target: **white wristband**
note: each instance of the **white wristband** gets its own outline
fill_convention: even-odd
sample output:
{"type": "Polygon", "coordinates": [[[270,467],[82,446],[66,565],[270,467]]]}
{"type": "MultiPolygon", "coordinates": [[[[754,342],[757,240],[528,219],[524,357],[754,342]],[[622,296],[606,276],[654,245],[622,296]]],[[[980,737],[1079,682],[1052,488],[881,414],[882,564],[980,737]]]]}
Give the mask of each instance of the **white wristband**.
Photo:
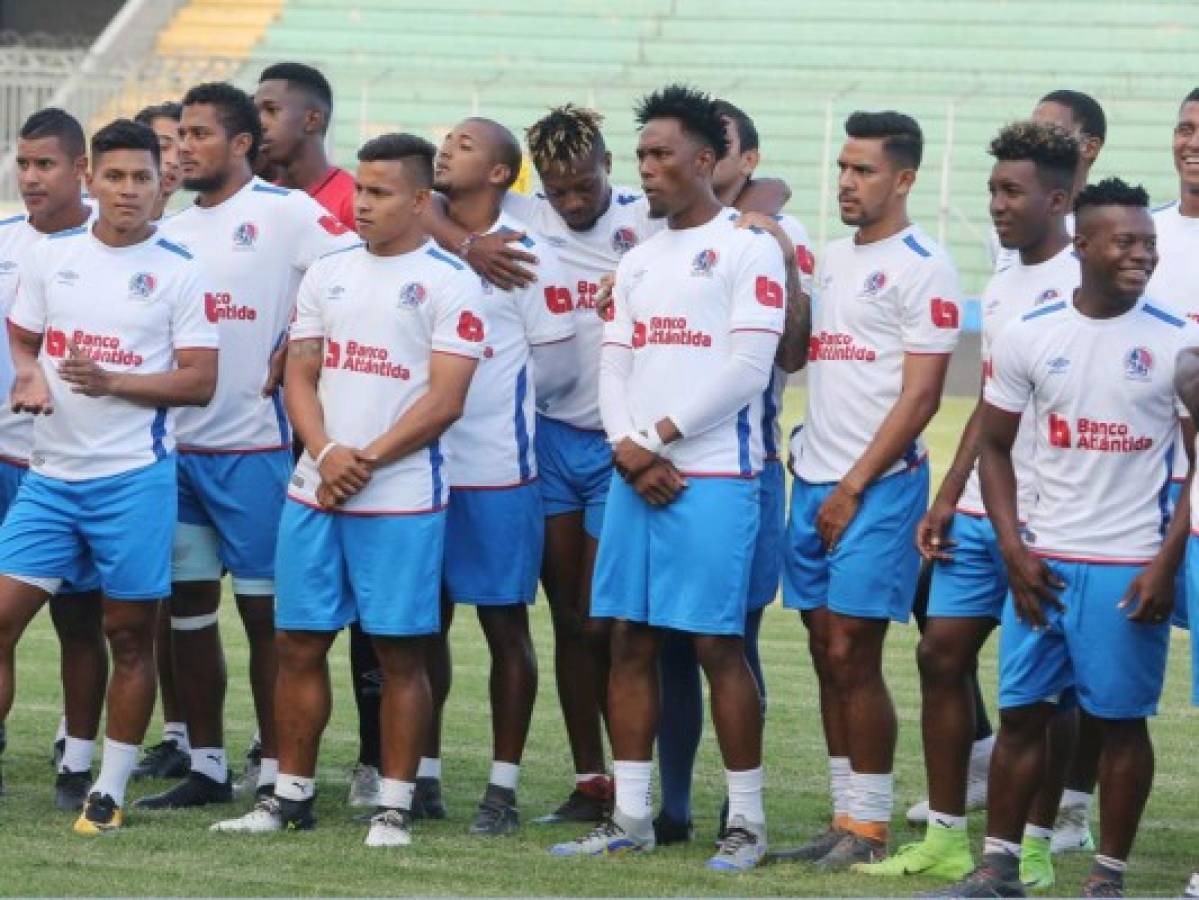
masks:
{"type": "Polygon", "coordinates": [[[656,455],[660,455],[664,448],[665,444],[657,432],[657,428],[651,428],[646,430],[631,432],[627,437],[640,447],[656,455]]]}
{"type": "Polygon", "coordinates": [[[322,449],[315,458],[315,465],[318,470],[325,459],[333,450],[341,445],[334,441],[330,440],[322,449]]]}

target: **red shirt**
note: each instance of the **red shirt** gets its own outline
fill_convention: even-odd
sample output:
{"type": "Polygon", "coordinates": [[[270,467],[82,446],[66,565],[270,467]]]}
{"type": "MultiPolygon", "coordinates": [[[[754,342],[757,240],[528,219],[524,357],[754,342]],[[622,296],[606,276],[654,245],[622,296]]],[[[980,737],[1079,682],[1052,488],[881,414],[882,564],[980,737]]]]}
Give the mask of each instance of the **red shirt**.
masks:
{"type": "Polygon", "coordinates": [[[348,172],[336,166],[332,166],[317,183],[307,190],[308,194],[319,203],[350,230],[355,230],[354,209],[355,179],[348,172]]]}

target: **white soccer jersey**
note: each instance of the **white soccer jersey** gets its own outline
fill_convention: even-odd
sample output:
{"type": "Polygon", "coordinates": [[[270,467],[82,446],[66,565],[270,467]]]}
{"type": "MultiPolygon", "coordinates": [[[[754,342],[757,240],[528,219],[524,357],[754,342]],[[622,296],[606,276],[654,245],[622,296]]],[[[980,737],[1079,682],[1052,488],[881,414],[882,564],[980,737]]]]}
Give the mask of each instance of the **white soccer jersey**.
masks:
{"type": "MultiPolygon", "coordinates": [[[[530,346],[565,341],[575,334],[575,318],[571,313],[570,291],[554,248],[527,235],[522,241],[524,248],[537,256],[536,281],[524,288],[504,292],[481,280],[481,316],[488,326],[481,361],[469,390],[463,415],[446,433],[444,443],[452,487],[506,487],[525,483],[535,478],[537,471],[533,448],[536,405],[530,346]]],[[[529,232],[527,225],[503,212],[490,231],[529,232]]]]}
{"type": "MultiPolygon", "coordinates": [[[[628,407],[636,428],[648,430],[675,410],[685,398],[704,392],[730,355],[733,334],[739,331],[783,332],[786,272],[776,240],[761,231],[735,228],[736,210],[724,209],[704,225],[685,229],[664,229],[626,255],[617,270],[612,321],[605,325],[604,341],[633,349],[633,365],[627,384],[628,407]]],[[[693,475],[751,477],[760,471],[764,462],[763,401],[761,394],[726,423],[671,444],[667,455],[680,471],[693,475]]]]}
{"type": "MultiPolygon", "coordinates": [[[[333,441],[361,449],[391,428],[428,389],[431,353],[449,353],[478,359],[482,355],[485,327],[480,316],[482,293],[479,280],[462,263],[428,243],[413,252],[391,257],[372,256],[363,245],[334,253],[314,263],[301,283],[291,340],[322,339],[324,358],[318,389],[326,432],[333,441]]],[[[444,507],[449,493],[440,441],[376,470],[365,488],[336,509],[340,512],[362,514],[396,514],[432,511],[444,507]]],[[[321,480],[312,456],[307,450],[300,458],[289,487],[290,498],[316,506],[316,490],[321,480]]]]}
{"type": "MultiPolygon", "coordinates": [[[[1175,201],[1153,211],[1159,261],[1146,290],[1147,295],[1168,306],[1193,322],[1199,322],[1199,217],[1188,217],[1181,214],[1178,203],[1175,201]]],[[[1173,477],[1178,482],[1185,480],[1188,468],[1188,457],[1181,452],[1176,455],[1173,477]]],[[[1181,449],[1182,434],[1180,429],[1178,438],[1181,449]]]]}
{"type": "MultiPolygon", "coordinates": [[[[783,437],[779,415],[782,409],[783,395],[789,377],[787,372],[775,366],[763,397],[763,427],[765,458],[771,461],[780,459],[780,449],[783,445],[783,437]]],[[[802,223],[790,215],[781,215],[773,217],[779,222],[796,248],[796,262],[800,277],[800,287],[811,299],[814,269],[814,258],[809,237],[802,223]]]]}
{"type": "Polygon", "coordinates": [[[208,407],[180,410],[177,440],[183,450],[246,452],[290,446],[291,440],[280,391],[269,397],[262,396],[272,352],[281,345],[293,314],[296,290],[304,271],[314,260],[331,251],[357,243],[357,237],[305,193],[276,187],[254,177],[241,190],[215,207],[203,208],[193,204],[162,224],[163,235],[194,254],[204,271],[204,306],[207,319],[219,327],[222,349],[216,393],[208,407]]]}
{"type": "MultiPolygon", "coordinates": [[[[1032,267],[1021,263],[1019,255],[989,280],[982,297],[982,376],[984,385],[990,376],[992,348],[999,335],[1007,325],[1037,307],[1060,301],[1071,301],[1080,279],[1078,259],[1071,244],[1050,259],[1032,267]]],[[[1012,454],[1018,489],[1018,510],[1021,521],[1025,521],[1036,499],[1035,473],[1033,465],[1035,448],[1035,420],[1027,411],[1022,419],[1012,454]]],[[[959,511],[978,516],[986,515],[976,461],[958,505],[959,511]]]]}
{"type": "MultiPolygon", "coordinates": [[[[22,263],[32,246],[45,236],[30,225],[26,215],[18,215],[0,221],[0,313],[7,317],[15,300],[22,263]]],[[[0,459],[20,465],[27,464],[32,443],[33,418],[25,414],[13,414],[8,400],[14,373],[8,340],[6,335],[0,348],[0,459]]]]}
{"type": "MultiPolygon", "coordinates": [[[[791,436],[792,471],[810,483],[829,483],[841,480],[864,452],[901,393],[904,354],[951,354],[959,335],[961,294],[957,274],[949,255],[915,225],[890,237],[860,246],[852,236],[830,243],[818,264],[813,303],[813,329],[808,364],[808,399],[804,426],[791,436]]],[[[884,476],[916,464],[927,454],[922,437],[917,439],[884,476]]]]}
{"type": "Polygon", "coordinates": [[[603,323],[596,313],[596,297],[600,280],[606,274],[613,273],[624,253],[664,227],[665,220],[649,218],[648,203],[641,194],[628,188],[612,187],[609,208],[587,232],[571,230],[541,193],[529,197],[509,191],[504,200],[504,210],[527,225],[557,252],[571,296],[576,332],[577,360],[577,380],[571,390],[544,407],[542,414],[581,429],[602,430],[598,401],[599,356],[603,337],[603,323]]]}
{"type": "Polygon", "coordinates": [[[58,366],[74,345],[110,371],[149,374],[172,370],[175,350],[218,347],[217,328],[205,318],[201,268],[186,251],[156,234],[131,247],[112,248],[95,238],[88,226],[52,234],[34,245],[22,270],[21,285],[9,317],[13,325],[43,336],[40,360],[52,395],[54,413],[34,418],[31,470],[67,482],[114,475],[150,464],[172,452],[175,444],[173,409],[147,407],[112,397],[91,398],[74,392],[58,374],[58,366]]]}
{"type": "Polygon", "coordinates": [[[1007,412],[1032,414],[1036,427],[1035,462],[1038,497],[1028,516],[1026,540],[1033,551],[1058,558],[1139,564],[1150,560],[1158,550],[1169,521],[1168,486],[1174,453],[1185,452],[1174,444],[1178,413],[1173,381],[1176,353],[1197,341],[1196,327],[1144,298],[1129,312],[1111,319],[1093,319],[1080,314],[1069,299],[1033,309],[1003,331],[992,350],[992,376],[985,389],[985,401],[1007,412]]]}

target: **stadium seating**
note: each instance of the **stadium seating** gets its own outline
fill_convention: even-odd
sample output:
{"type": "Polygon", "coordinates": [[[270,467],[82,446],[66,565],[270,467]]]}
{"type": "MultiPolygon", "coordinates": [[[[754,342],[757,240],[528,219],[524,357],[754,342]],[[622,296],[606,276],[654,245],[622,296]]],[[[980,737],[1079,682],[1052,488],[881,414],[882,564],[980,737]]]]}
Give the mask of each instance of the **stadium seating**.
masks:
{"type": "Polygon", "coordinates": [[[619,181],[634,184],[632,104],[639,93],[668,81],[687,81],[729,98],[754,114],[763,137],[763,170],[785,176],[795,192],[791,206],[818,239],[842,233],[831,202],[832,166],[824,144],[828,133],[834,155],[844,115],[856,108],[899,108],[917,115],[926,131],[926,161],[912,210],[927,229],[948,239],[971,291],[979,288],[988,269],[985,146],[999,123],[1026,114],[1037,96],[1056,87],[1074,87],[1095,94],[1107,107],[1113,132],[1098,173],[1117,172],[1146,183],[1156,199],[1169,199],[1175,188],[1169,153],[1169,133],[1176,101],[1193,86],[1188,64],[1199,30],[1191,0],[1145,0],[1139,3],[1021,0],[980,0],[954,5],[952,18],[941,0],[862,0],[854,5],[823,0],[610,0],[602,5],[578,0],[299,0],[192,0],[158,42],[160,54],[219,54],[242,60],[239,78],[249,86],[264,63],[291,57],[319,64],[331,75],[337,95],[333,136],[337,159],[348,161],[363,138],[397,127],[437,138],[462,115],[490,115],[519,130],[551,105],[568,99],[598,107],[608,115],[607,130],[619,181]]]}

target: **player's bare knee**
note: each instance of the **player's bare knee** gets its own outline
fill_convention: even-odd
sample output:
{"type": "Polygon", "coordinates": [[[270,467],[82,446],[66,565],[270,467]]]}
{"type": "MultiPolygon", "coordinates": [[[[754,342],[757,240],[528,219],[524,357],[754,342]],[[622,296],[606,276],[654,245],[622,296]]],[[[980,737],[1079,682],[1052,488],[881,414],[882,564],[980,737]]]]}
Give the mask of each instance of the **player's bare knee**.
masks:
{"type": "Polygon", "coordinates": [[[919,643],[917,650],[917,661],[922,683],[944,686],[963,680],[970,670],[971,658],[967,658],[952,641],[947,641],[934,634],[926,633],[919,643]]]}
{"type": "Polygon", "coordinates": [[[1034,704],[1034,705],[1001,709],[999,714],[1001,727],[1001,735],[1005,741],[1017,743],[1022,746],[1030,745],[1044,740],[1046,727],[1055,710],[1047,704],[1034,704]]]}
{"type": "Polygon", "coordinates": [[[716,636],[706,635],[693,637],[693,641],[698,661],[709,678],[734,675],[743,670],[748,673],[748,667],[744,654],[744,643],[740,638],[729,636],[716,636]]]}
{"type": "Polygon", "coordinates": [[[611,641],[612,623],[611,619],[588,617],[581,619],[581,634],[588,646],[595,652],[601,651],[606,652],[611,641]]]}
{"type": "Polygon", "coordinates": [[[276,633],[275,646],[280,672],[301,673],[324,665],[328,649],[333,637],[320,633],[280,631],[276,633]]]}

